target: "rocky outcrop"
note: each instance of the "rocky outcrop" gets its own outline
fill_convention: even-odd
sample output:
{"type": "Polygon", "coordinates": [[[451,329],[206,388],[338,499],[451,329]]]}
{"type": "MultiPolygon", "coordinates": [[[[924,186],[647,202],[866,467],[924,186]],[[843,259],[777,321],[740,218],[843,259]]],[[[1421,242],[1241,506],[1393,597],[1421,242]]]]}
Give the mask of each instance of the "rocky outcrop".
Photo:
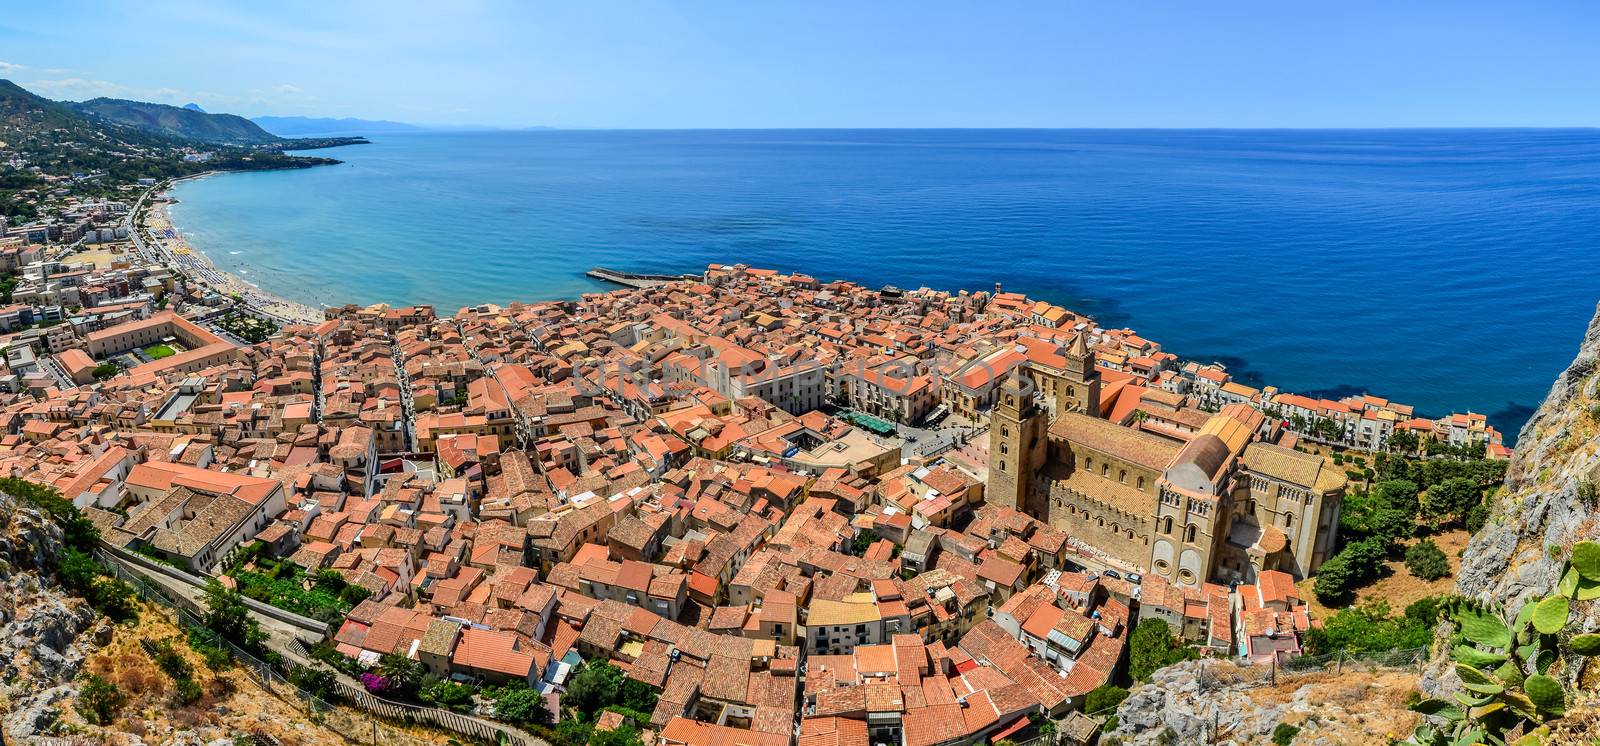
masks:
{"type": "Polygon", "coordinates": [[[1600,313],[1596,313],[1574,362],[1558,377],[1542,406],[1521,432],[1502,493],[1497,497],[1490,522],[1472,539],[1463,556],[1457,584],[1461,595],[1504,606],[1513,616],[1525,601],[1548,594],[1555,586],[1568,547],[1579,540],[1600,538],[1595,497],[1585,494],[1583,484],[1600,481],[1600,349],[1600,313]]]}
{"type": "MultiPolygon", "coordinates": [[[[1524,604],[1552,594],[1571,546],[1578,541],[1600,539],[1600,506],[1595,487],[1600,484],[1600,314],[1596,312],[1573,362],[1556,380],[1543,404],[1522,430],[1501,491],[1495,496],[1490,520],[1470,541],[1462,556],[1457,589],[1458,594],[1501,609],[1507,617],[1514,617],[1524,604]]],[[[1420,685],[1432,696],[1444,696],[1457,687],[1450,663],[1442,653],[1425,672],[1420,685]]],[[[1585,631],[1600,629],[1600,603],[1574,602],[1572,626],[1585,631]]]]}
{"type": "Polygon", "coordinates": [[[110,624],[101,620],[94,635],[83,634],[96,626],[96,613],[80,599],[67,596],[47,573],[60,549],[60,528],[33,508],[18,505],[11,497],[0,494],[0,711],[5,712],[0,727],[9,742],[21,742],[46,731],[56,722],[61,707],[68,706],[77,693],[72,683],[98,639],[109,638],[110,624]]]}
{"type": "Polygon", "coordinates": [[[1392,734],[1409,732],[1419,717],[1406,709],[1406,696],[1416,689],[1415,672],[1395,671],[1348,671],[1341,674],[1319,673],[1280,678],[1275,685],[1263,682],[1256,686],[1203,687],[1201,682],[1218,678],[1233,679],[1234,664],[1221,661],[1189,661],[1156,671],[1149,683],[1136,687],[1118,710],[1118,727],[1101,742],[1133,746],[1200,743],[1233,744],[1271,744],[1273,730],[1283,723],[1300,729],[1294,744],[1384,743],[1392,734]]]}

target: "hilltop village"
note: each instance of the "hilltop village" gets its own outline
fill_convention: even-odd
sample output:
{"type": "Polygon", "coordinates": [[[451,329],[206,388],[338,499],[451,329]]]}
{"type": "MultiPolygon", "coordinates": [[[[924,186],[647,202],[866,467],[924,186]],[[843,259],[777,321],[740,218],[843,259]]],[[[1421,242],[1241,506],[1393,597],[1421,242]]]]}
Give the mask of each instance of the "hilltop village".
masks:
{"type": "Polygon", "coordinates": [[[0,317],[7,347],[0,411],[2,475],[52,486],[91,518],[108,547],[182,569],[330,624],[325,646],[360,668],[403,655],[437,676],[478,687],[519,682],[540,692],[552,720],[596,714],[600,730],[622,722],[617,712],[576,714],[561,702],[576,671],[608,662],[655,701],[640,729],[662,744],[962,744],[1027,736],[1048,721],[1063,734],[1093,735],[1084,700],[1119,674],[1137,621],[1160,618],[1177,637],[1219,656],[1276,661],[1299,653],[1297,634],[1317,624],[1295,585],[1330,555],[1348,478],[1327,448],[1421,451],[1435,444],[1505,455],[1499,436],[1479,414],[1420,419],[1409,407],[1368,395],[1333,401],[1243,385],[1218,366],[1181,361],[1152,341],[1017,293],[881,289],[738,265],[710,265],[700,277],[557,302],[468,307],[442,318],[430,306],[326,308],[321,323],[277,326],[161,265],[126,258],[95,264],[16,235],[0,251],[15,288],[0,317]],[[341,591],[318,594],[331,574],[341,591]]]}

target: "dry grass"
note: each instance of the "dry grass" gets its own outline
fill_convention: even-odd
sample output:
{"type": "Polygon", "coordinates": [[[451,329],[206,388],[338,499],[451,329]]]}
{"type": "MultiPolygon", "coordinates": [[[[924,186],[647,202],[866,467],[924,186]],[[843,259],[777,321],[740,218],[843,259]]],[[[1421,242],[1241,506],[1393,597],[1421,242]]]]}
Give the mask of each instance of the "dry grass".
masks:
{"type": "MultiPolygon", "coordinates": [[[[1452,573],[1435,581],[1424,581],[1412,575],[1406,568],[1401,558],[1386,563],[1386,576],[1357,591],[1355,604],[1380,599],[1387,600],[1394,611],[1401,611],[1409,604],[1423,598],[1455,592],[1455,575],[1459,570],[1461,562],[1459,555],[1470,540],[1470,535],[1465,530],[1458,529],[1437,534],[1431,537],[1445,555],[1452,573]]],[[[1338,610],[1320,604],[1312,590],[1315,578],[1309,578],[1298,583],[1302,597],[1310,607],[1314,617],[1325,618],[1338,610]]],[[[1403,543],[1409,547],[1421,539],[1411,539],[1403,543]]]]}
{"type": "Polygon", "coordinates": [[[114,683],[126,699],[117,721],[107,727],[89,726],[73,708],[63,708],[63,720],[72,731],[109,744],[134,743],[133,737],[149,743],[169,742],[177,731],[193,730],[205,741],[247,733],[263,733],[277,737],[286,746],[332,746],[349,742],[338,733],[306,719],[300,711],[259,689],[237,669],[213,673],[181,640],[180,631],[166,610],[146,604],[136,625],[118,627],[110,643],[93,653],[84,668],[114,683]],[[190,663],[203,693],[197,701],[184,705],[174,702],[172,681],[139,645],[139,639],[157,640],[178,639],[176,647],[190,663]]]}
{"type": "Polygon", "coordinates": [[[1385,743],[1391,738],[1409,736],[1421,717],[1407,708],[1407,698],[1417,689],[1417,676],[1412,672],[1385,671],[1381,672],[1347,672],[1341,675],[1323,674],[1296,678],[1289,685],[1251,690],[1252,700],[1263,703],[1286,703],[1294,699],[1311,704],[1309,711],[1290,711],[1282,721],[1315,732],[1318,742],[1356,744],[1385,743]]]}

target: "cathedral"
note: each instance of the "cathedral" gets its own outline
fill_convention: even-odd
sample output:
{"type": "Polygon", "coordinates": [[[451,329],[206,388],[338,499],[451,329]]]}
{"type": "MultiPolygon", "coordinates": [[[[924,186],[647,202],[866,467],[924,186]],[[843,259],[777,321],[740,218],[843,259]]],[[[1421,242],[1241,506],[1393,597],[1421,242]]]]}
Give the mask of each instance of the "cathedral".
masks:
{"type": "Polygon", "coordinates": [[[1031,363],[1014,370],[1002,387],[991,414],[987,500],[1040,518],[1119,566],[1132,567],[1180,586],[1195,587],[1205,582],[1253,582],[1261,570],[1281,570],[1306,578],[1332,553],[1347,479],[1321,457],[1276,444],[1282,430],[1247,404],[1231,404],[1212,414],[1191,406],[1183,396],[1133,385],[1117,387],[1116,401],[1102,401],[1102,373],[1081,335],[1061,355],[1060,366],[1031,363]]]}

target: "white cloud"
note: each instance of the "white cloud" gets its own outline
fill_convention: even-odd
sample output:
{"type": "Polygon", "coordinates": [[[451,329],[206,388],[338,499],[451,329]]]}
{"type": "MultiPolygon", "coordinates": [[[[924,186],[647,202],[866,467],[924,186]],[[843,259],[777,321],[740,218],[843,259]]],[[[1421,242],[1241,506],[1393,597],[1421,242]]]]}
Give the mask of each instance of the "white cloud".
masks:
{"type": "Polygon", "coordinates": [[[183,103],[187,95],[182,91],[171,87],[141,88],[103,80],[74,77],[66,78],[40,79],[22,82],[23,87],[40,95],[53,99],[82,100],[99,97],[121,98],[162,103],[183,103]]]}
{"type": "Polygon", "coordinates": [[[285,83],[277,87],[277,91],[282,94],[291,95],[295,95],[303,93],[303,89],[294,85],[285,83]]]}
{"type": "Polygon", "coordinates": [[[11,63],[4,61],[0,61],[0,74],[5,74],[26,69],[23,65],[11,63]]]}

